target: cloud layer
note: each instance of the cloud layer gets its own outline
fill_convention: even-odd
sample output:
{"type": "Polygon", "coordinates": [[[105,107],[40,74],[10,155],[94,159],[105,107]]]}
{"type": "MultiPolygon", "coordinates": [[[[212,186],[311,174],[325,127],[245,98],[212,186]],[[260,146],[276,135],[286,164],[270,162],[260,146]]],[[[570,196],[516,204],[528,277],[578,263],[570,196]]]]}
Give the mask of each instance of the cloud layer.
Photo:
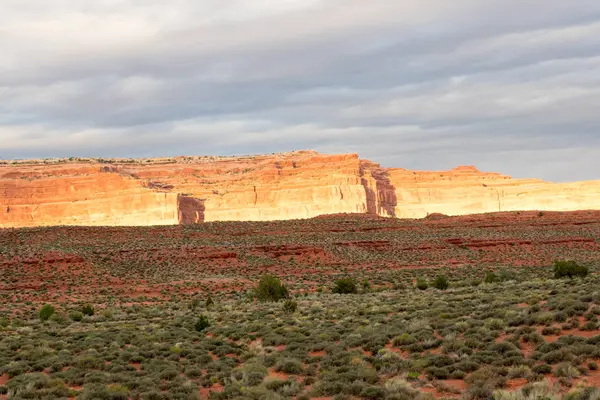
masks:
{"type": "Polygon", "coordinates": [[[325,152],[358,152],[361,156],[389,166],[425,169],[447,169],[459,164],[476,164],[482,169],[554,180],[600,179],[600,30],[600,1],[578,0],[576,5],[560,0],[426,0],[418,2],[406,0],[175,0],[168,2],[143,0],[97,0],[79,3],[66,0],[5,0],[0,23],[0,158],[73,156],[153,156],[191,154],[248,154],[311,148],[325,152]]]}

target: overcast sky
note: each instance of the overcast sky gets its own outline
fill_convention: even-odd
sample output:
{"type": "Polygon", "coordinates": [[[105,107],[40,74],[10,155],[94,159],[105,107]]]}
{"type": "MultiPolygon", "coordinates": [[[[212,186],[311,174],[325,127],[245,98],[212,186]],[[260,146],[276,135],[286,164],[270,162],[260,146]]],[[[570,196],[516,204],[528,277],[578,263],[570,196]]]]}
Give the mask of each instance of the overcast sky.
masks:
{"type": "Polygon", "coordinates": [[[306,149],[332,153],[353,152],[386,166],[420,169],[448,169],[461,164],[474,164],[483,170],[558,181],[600,179],[600,0],[154,0],[2,0],[0,7],[0,158],[91,156],[124,157],[251,154],[306,149]]]}

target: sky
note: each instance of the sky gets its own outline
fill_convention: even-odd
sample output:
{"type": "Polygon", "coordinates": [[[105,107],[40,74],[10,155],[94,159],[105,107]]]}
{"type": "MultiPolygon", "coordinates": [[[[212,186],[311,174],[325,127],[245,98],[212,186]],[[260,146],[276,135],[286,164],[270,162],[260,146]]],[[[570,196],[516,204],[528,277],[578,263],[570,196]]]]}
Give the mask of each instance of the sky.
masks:
{"type": "Polygon", "coordinates": [[[443,170],[460,165],[475,165],[481,170],[554,181],[600,180],[600,0],[187,0],[2,0],[0,15],[0,159],[67,157],[137,157],[191,155],[243,155],[307,149],[328,153],[354,153],[388,167],[443,170]]]}

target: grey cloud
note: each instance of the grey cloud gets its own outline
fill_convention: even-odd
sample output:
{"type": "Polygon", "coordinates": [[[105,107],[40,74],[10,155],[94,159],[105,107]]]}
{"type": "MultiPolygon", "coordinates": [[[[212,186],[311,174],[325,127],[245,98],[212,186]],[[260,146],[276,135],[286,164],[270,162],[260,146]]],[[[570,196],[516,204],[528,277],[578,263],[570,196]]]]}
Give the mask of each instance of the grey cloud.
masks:
{"type": "Polygon", "coordinates": [[[59,0],[8,1],[0,17],[0,158],[84,155],[103,156],[140,156],[190,154],[247,154],[310,148],[330,152],[352,151],[390,166],[427,169],[450,168],[459,164],[478,164],[481,168],[521,176],[534,176],[551,180],[600,179],[594,162],[600,155],[600,119],[597,112],[600,102],[600,4],[595,0],[578,0],[576,5],[556,0],[456,1],[428,0],[417,3],[406,0],[268,0],[253,3],[241,0],[99,1],[77,4],[59,0]]]}

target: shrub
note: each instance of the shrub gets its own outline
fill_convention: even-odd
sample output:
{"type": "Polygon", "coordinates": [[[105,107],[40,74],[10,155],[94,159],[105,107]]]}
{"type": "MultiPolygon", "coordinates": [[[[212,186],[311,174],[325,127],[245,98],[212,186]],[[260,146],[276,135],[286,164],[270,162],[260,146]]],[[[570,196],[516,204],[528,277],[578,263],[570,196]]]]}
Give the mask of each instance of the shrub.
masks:
{"type": "Polygon", "coordinates": [[[550,327],[544,327],[541,332],[543,336],[556,335],[560,334],[561,330],[561,329],[557,327],[552,326],[550,327]]]}
{"type": "Polygon", "coordinates": [[[39,316],[42,321],[46,321],[55,313],[55,309],[52,305],[48,304],[46,304],[41,308],[39,312],[39,316]]]}
{"type": "Polygon", "coordinates": [[[403,335],[395,337],[392,340],[393,345],[396,346],[404,346],[412,344],[417,342],[417,339],[409,334],[408,333],[404,333],[403,335]]]}
{"type": "Polygon", "coordinates": [[[298,374],[302,373],[303,369],[302,363],[295,359],[281,359],[277,364],[275,368],[277,372],[283,372],[291,374],[298,374]]]}
{"type": "Polygon", "coordinates": [[[197,308],[200,302],[201,301],[197,298],[193,298],[190,302],[189,308],[192,309],[192,310],[197,308]]]}
{"type": "Polygon", "coordinates": [[[569,260],[571,261],[554,261],[553,265],[554,277],[558,279],[559,278],[567,277],[571,278],[578,277],[586,277],[589,271],[587,267],[579,265],[575,261],[569,260]]]}
{"type": "Polygon", "coordinates": [[[339,279],[334,282],[334,286],[332,290],[333,293],[344,294],[353,294],[358,292],[355,278],[343,278],[339,279]]]}
{"type": "Polygon", "coordinates": [[[360,397],[368,399],[384,399],[386,395],[386,393],[384,389],[380,387],[374,386],[368,386],[370,387],[366,387],[360,392],[360,397]]]}
{"type": "Polygon", "coordinates": [[[70,313],[69,316],[72,320],[77,322],[82,321],[83,317],[83,313],[82,313],[78,311],[74,311],[70,313]]]}
{"type": "Polygon", "coordinates": [[[534,373],[544,375],[552,373],[552,368],[550,365],[546,364],[542,364],[534,366],[532,370],[534,373]]]}
{"type": "Polygon", "coordinates": [[[363,290],[366,292],[370,290],[371,289],[371,285],[369,281],[370,280],[365,279],[362,284],[363,286],[363,290]]]}
{"type": "Polygon", "coordinates": [[[412,371],[407,374],[407,379],[410,380],[418,380],[420,376],[420,372],[412,371]]]}
{"type": "Polygon", "coordinates": [[[210,325],[210,323],[208,319],[204,314],[200,315],[198,320],[195,324],[194,326],[196,331],[200,332],[209,327],[210,325]]]}
{"type": "Polygon", "coordinates": [[[442,275],[438,275],[432,284],[433,287],[440,290],[445,290],[449,287],[449,283],[446,277],[442,275]]]}
{"type": "Polygon", "coordinates": [[[214,303],[214,302],[211,296],[209,295],[207,299],[206,298],[206,302],[205,305],[207,309],[208,309],[215,304],[214,303]]]}
{"type": "Polygon", "coordinates": [[[490,283],[495,283],[501,281],[495,273],[491,271],[487,271],[485,275],[484,282],[489,284],[490,283]]]}
{"type": "Polygon", "coordinates": [[[88,304],[87,304],[83,306],[81,310],[81,313],[87,316],[93,316],[94,314],[94,309],[92,305],[88,304]]]}
{"type": "Polygon", "coordinates": [[[563,363],[558,366],[555,372],[555,376],[560,377],[565,377],[571,379],[576,378],[580,376],[580,373],[576,368],[569,364],[565,363],[563,363]]]}
{"type": "Polygon", "coordinates": [[[286,385],[286,381],[276,378],[270,378],[265,381],[265,387],[269,390],[277,391],[278,390],[282,388],[286,385]]]}
{"type": "Polygon", "coordinates": [[[297,307],[297,303],[293,300],[289,299],[285,301],[282,308],[283,308],[283,311],[287,314],[292,314],[297,311],[298,305],[297,307]]]}
{"type": "Polygon", "coordinates": [[[255,290],[256,297],[261,301],[277,301],[289,298],[289,293],[286,287],[281,282],[279,278],[273,275],[268,274],[263,276],[262,276],[256,289],[255,290]]]}
{"type": "Polygon", "coordinates": [[[422,278],[418,278],[416,284],[418,289],[421,290],[426,290],[428,287],[428,283],[422,278]]]}
{"type": "Polygon", "coordinates": [[[512,280],[516,280],[517,277],[515,273],[506,269],[502,269],[499,271],[498,278],[501,282],[512,280]]]}

